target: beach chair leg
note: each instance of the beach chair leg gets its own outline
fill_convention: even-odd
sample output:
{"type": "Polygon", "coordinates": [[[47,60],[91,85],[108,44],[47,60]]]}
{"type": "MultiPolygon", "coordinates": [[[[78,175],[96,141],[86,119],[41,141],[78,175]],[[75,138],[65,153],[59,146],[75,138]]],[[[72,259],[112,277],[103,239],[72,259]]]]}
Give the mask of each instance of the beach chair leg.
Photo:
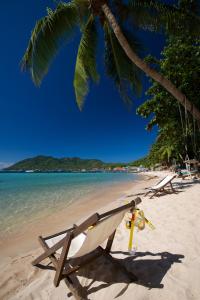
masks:
{"type": "MultiPolygon", "coordinates": [[[[44,250],[45,251],[49,249],[50,249],[46,242],[45,243],[45,239],[42,237],[40,235],[38,239],[41,245],[44,250]]],[[[58,265],[58,262],[54,254],[50,255],[48,256],[50,257],[48,257],[52,263],[55,268],[56,269],[58,265]]]]}
{"type": "Polygon", "coordinates": [[[105,250],[108,254],[109,253],[111,249],[113,242],[115,236],[116,230],[109,236],[105,250]]]}
{"type": "MultiPolygon", "coordinates": [[[[48,256],[48,250],[46,251],[35,259],[36,260],[32,261],[32,265],[35,266],[39,265],[41,261],[42,261],[47,258],[55,252],[49,254],[48,256]]],[[[50,251],[50,248],[49,249],[50,251]]]]}
{"type": "Polygon", "coordinates": [[[152,192],[153,193],[150,197],[151,200],[160,190],[152,192]]]}
{"type": "Polygon", "coordinates": [[[170,184],[172,192],[176,193],[174,192],[176,192],[174,188],[173,187],[173,186],[171,181],[170,184]]]}
{"type": "MultiPolygon", "coordinates": [[[[65,241],[65,239],[62,239],[62,240],[58,242],[58,243],[51,247],[52,248],[46,247],[46,248],[45,252],[35,259],[32,263],[33,266],[36,266],[37,265],[42,261],[48,257],[49,257],[55,254],[55,253],[58,249],[62,247],[65,241]]],[[[40,244],[43,238],[40,235],[39,237],[39,240],[40,244]]]]}
{"type": "Polygon", "coordinates": [[[147,191],[149,192],[145,193],[144,197],[146,197],[150,192],[151,194],[151,191],[147,191]]]}
{"type": "Polygon", "coordinates": [[[57,287],[59,285],[60,281],[62,278],[62,271],[63,271],[66,260],[68,254],[69,248],[71,243],[72,235],[69,233],[66,238],[65,242],[64,242],[61,254],[56,271],[56,273],[54,279],[54,285],[57,287]]]}

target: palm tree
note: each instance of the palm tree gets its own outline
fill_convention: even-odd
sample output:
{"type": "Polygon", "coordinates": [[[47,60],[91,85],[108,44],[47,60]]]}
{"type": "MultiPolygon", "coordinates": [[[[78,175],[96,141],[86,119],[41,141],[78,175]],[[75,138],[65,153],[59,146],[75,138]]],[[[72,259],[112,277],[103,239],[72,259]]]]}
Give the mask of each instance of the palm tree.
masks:
{"type": "Polygon", "coordinates": [[[172,156],[175,149],[174,145],[168,144],[165,145],[160,148],[159,154],[161,159],[167,162],[168,165],[170,165],[170,159],[172,156]]]}
{"type": "MultiPolygon", "coordinates": [[[[58,51],[61,44],[72,36],[78,25],[81,30],[82,34],[77,54],[74,79],[74,87],[76,96],[76,100],[80,109],[81,109],[84,103],[84,99],[88,92],[88,84],[89,80],[98,81],[99,77],[96,67],[97,27],[97,21],[99,19],[104,31],[105,45],[105,65],[107,73],[113,79],[125,101],[130,103],[129,90],[138,92],[141,90],[140,77],[140,70],[156,81],[178,100],[193,116],[200,124],[200,112],[172,82],[159,73],[138,56],[139,48],[139,44],[126,24],[128,18],[133,20],[142,28],[153,30],[161,27],[163,23],[168,25],[168,30],[174,30],[175,26],[181,31],[186,24],[191,31],[195,28],[194,33],[199,34],[199,17],[191,9],[182,11],[175,7],[170,7],[155,0],[147,1],[133,0],[125,1],[126,3],[120,0],[109,1],[103,0],[72,0],[71,2],[58,4],[55,10],[47,9],[47,15],[37,22],[33,31],[26,51],[22,61],[22,65],[23,69],[31,71],[32,78],[36,85],[40,85],[43,78],[47,72],[52,59],[58,51]],[[182,22],[176,23],[176,15],[182,16],[182,22]],[[117,20],[111,9],[119,14],[117,20]]],[[[192,1],[198,4],[198,0],[192,1]]]]}

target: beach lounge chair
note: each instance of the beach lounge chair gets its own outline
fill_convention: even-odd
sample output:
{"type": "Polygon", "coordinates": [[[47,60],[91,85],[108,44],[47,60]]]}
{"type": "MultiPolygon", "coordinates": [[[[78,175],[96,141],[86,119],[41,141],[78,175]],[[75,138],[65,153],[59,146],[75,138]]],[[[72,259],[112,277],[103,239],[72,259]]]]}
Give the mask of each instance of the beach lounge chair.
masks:
{"type": "Polygon", "coordinates": [[[160,192],[163,192],[168,193],[168,190],[164,189],[168,186],[170,186],[173,193],[174,191],[175,193],[175,189],[173,188],[172,181],[176,176],[176,174],[172,175],[169,175],[164,178],[155,185],[154,186],[149,188],[149,191],[143,196],[147,196],[149,193],[153,193],[150,198],[151,198],[160,192]]]}
{"type": "MultiPolygon", "coordinates": [[[[49,258],[55,270],[54,284],[56,288],[64,277],[67,284],[72,285],[70,274],[74,273],[80,268],[99,256],[104,255],[113,260],[115,259],[109,253],[111,249],[116,230],[118,226],[122,221],[125,213],[134,209],[136,205],[140,203],[141,199],[139,197],[130,202],[130,203],[101,214],[96,213],[91,216],[81,224],[79,226],[75,225],[70,229],[45,237],[39,236],[39,241],[44,251],[43,253],[32,262],[33,265],[46,269],[53,268],[48,266],[44,266],[40,264],[44,259],[49,258]],[[101,245],[104,241],[108,240],[104,249],[101,245]]],[[[125,268],[120,265],[130,276],[133,281],[138,279],[134,274],[128,272],[125,268]]]]}
{"type": "Polygon", "coordinates": [[[178,172],[178,177],[179,177],[184,180],[185,179],[195,179],[197,177],[198,173],[199,172],[195,170],[191,170],[183,169],[178,172]]]}

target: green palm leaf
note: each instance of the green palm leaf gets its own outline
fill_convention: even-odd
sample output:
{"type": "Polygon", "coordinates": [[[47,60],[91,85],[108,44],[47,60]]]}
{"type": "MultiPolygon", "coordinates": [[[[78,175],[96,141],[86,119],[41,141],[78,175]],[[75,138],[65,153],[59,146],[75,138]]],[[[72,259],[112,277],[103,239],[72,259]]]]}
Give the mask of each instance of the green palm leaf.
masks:
{"type": "Polygon", "coordinates": [[[76,62],[74,80],[74,86],[76,98],[77,103],[80,109],[82,109],[84,102],[85,97],[88,92],[88,82],[90,78],[95,82],[99,81],[99,76],[96,69],[96,58],[97,36],[97,32],[93,16],[90,16],[83,30],[82,37],[79,45],[76,62]]]}
{"type": "MultiPolygon", "coordinates": [[[[184,33],[186,29],[189,33],[198,37],[200,32],[199,4],[198,0],[193,0],[190,9],[186,9],[184,6],[184,1],[179,1],[179,5],[175,6],[169,5],[160,1],[154,0],[130,0],[125,3],[119,0],[115,0],[116,4],[118,8],[118,13],[124,21],[128,19],[132,22],[133,25],[145,30],[154,31],[159,31],[167,29],[170,34],[175,34],[175,35],[184,33]]],[[[188,0],[186,5],[188,7],[188,0]]]]}
{"type": "Polygon", "coordinates": [[[168,163],[169,162],[174,150],[174,146],[170,144],[166,144],[160,148],[159,151],[158,151],[161,157],[161,159],[163,159],[167,158],[168,163]]]}
{"type": "MultiPolygon", "coordinates": [[[[122,98],[126,104],[130,105],[132,102],[129,95],[131,91],[139,95],[141,91],[140,70],[136,66],[132,64],[117,40],[113,32],[107,24],[104,25],[105,35],[105,65],[107,73],[114,81],[119,91],[122,98]]],[[[137,52],[139,48],[139,44],[134,38],[131,34],[126,31],[125,35],[128,40],[130,44],[137,52]]]]}
{"type": "Polygon", "coordinates": [[[161,30],[166,23],[166,18],[169,19],[173,16],[174,12],[176,11],[174,7],[170,6],[159,1],[153,0],[130,0],[125,3],[119,0],[115,0],[117,8],[118,14],[122,19],[123,21],[130,20],[133,25],[146,30],[153,31],[157,31],[161,30]],[[165,22],[164,19],[162,19],[165,18],[165,22]]]}
{"type": "Polygon", "coordinates": [[[22,66],[29,69],[32,75],[33,80],[38,86],[47,72],[48,72],[49,66],[53,58],[56,54],[60,47],[61,42],[65,41],[70,37],[79,21],[77,6],[73,3],[60,3],[54,11],[47,9],[47,16],[37,22],[32,34],[28,47],[22,61],[22,66]]]}
{"type": "Polygon", "coordinates": [[[84,26],[86,22],[90,15],[89,5],[90,5],[89,1],[87,0],[72,0],[71,3],[73,3],[77,7],[79,15],[80,23],[80,25],[84,24],[84,26]]]}
{"type": "Polygon", "coordinates": [[[200,4],[199,0],[185,1],[181,0],[183,1],[179,1],[179,5],[174,13],[174,15],[171,19],[167,24],[167,32],[175,36],[182,35],[189,35],[195,37],[199,39],[200,37],[200,4]]]}
{"type": "Polygon", "coordinates": [[[27,70],[31,69],[32,63],[32,56],[34,44],[38,34],[40,31],[43,25],[44,21],[44,19],[42,19],[37,21],[35,27],[32,32],[31,35],[30,42],[29,40],[28,46],[24,55],[21,62],[21,67],[23,71],[27,71],[27,70]]]}

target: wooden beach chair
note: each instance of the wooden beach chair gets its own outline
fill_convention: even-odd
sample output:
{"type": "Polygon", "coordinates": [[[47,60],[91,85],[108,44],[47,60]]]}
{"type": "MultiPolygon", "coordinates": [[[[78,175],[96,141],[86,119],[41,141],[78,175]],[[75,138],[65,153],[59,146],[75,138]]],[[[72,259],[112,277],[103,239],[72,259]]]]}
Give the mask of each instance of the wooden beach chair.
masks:
{"type": "Polygon", "coordinates": [[[150,190],[143,196],[147,196],[149,193],[153,193],[150,198],[151,198],[160,192],[168,193],[168,190],[166,190],[166,187],[169,186],[171,187],[172,192],[175,192],[175,189],[173,188],[172,181],[176,176],[176,174],[172,175],[168,175],[160,181],[155,185],[153,187],[147,188],[150,190]]]}
{"type": "Polygon", "coordinates": [[[179,176],[182,180],[187,179],[196,179],[194,178],[198,177],[198,171],[191,171],[186,169],[182,169],[182,171],[181,169],[179,173],[178,171],[178,178],[179,176]]]}
{"type": "MultiPolygon", "coordinates": [[[[33,266],[37,266],[46,269],[52,268],[52,267],[39,264],[45,259],[49,258],[55,270],[54,284],[56,288],[64,277],[68,286],[73,284],[70,274],[75,273],[80,268],[99,256],[104,255],[114,261],[114,259],[110,254],[110,252],[117,227],[121,223],[126,212],[131,211],[135,208],[135,206],[142,201],[139,197],[130,202],[130,203],[101,214],[96,213],[91,216],[81,224],[79,226],[75,225],[73,227],[61,232],[45,237],[39,236],[39,241],[44,251],[43,253],[32,262],[33,266]],[[101,245],[104,241],[108,240],[104,249],[101,245]]],[[[125,268],[120,265],[133,281],[138,279],[134,274],[128,272],[125,268]]]]}

